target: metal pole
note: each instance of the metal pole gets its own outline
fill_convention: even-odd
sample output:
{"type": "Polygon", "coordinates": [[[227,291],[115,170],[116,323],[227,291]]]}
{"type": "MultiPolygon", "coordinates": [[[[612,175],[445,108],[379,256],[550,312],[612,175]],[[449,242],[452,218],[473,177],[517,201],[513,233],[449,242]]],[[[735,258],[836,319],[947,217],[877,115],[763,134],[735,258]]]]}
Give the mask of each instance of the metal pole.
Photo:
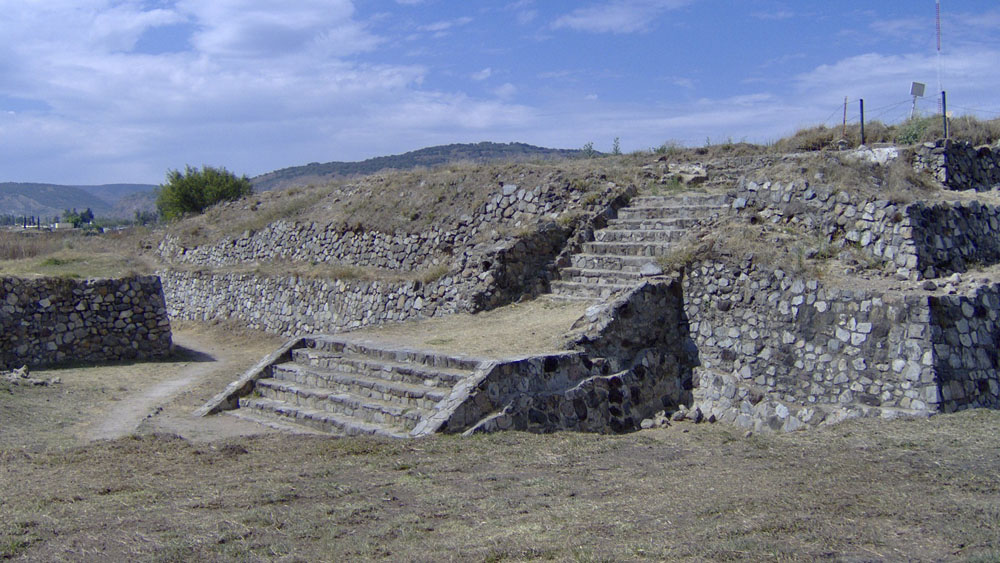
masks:
{"type": "Polygon", "coordinates": [[[848,98],[849,97],[845,96],[843,114],[843,127],[842,138],[846,139],[847,135],[847,126],[846,119],[847,121],[848,103],[848,98]]]}
{"type": "Polygon", "coordinates": [[[865,145],[865,130],[864,125],[865,121],[864,114],[864,100],[860,98],[860,129],[861,145],[865,145]]]}
{"type": "Polygon", "coordinates": [[[949,138],[948,124],[947,110],[946,95],[946,91],[941,91],[942,114],[943,124],[944,138],[947,139],[949,138]]]}

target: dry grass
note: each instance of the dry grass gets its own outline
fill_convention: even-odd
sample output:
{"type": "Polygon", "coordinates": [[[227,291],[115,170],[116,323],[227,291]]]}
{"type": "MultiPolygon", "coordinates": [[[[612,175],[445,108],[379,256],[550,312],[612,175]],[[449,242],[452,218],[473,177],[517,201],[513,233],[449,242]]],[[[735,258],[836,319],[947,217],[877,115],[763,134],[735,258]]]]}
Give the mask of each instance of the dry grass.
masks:
{"type": "Polygon", "coordinates": [[[592,561],[843,560],[994,561],[1000,552],[1000,412],[979,410],[918,420],[863,420],[791,435],[746,435],[730,426],[682,424],[620,436],[509,433],[471,437],[439,436],[413,441],[273,435],[205,441],[206,429],[232,418],[190,419],[190,411],[276,344],[271,339],[191,324],[179,328],[192,348],[169,362],[35,372],[39,376],[63,375],[62,387],[0,389],[0,557],[30,560],[233,561],[281,559],[287,561],[517,561],[521,560],[592,561]],[[205,366],[198,382],[150,414],[140,431],[178,432],[199,442],[159,432],[77,446],[97,419],[151,384],[205,366]]]}
{"type": "Polygon", "coordinates": [[[1,451],[4,519],[0,523],[0,554],[33,560],[86,559],[157,561],[226,560],[348,561],[367,560],[404,561],[618,561],[831,560],[992,561],[1000,555],[1000,413],[973,411],[921,421],[862,421],[807,433],[746,437],[722,425],[678,426],[621,436],[508,433],[470,438],[438,437],[413,442],[280,436],[197,444],[163,435],[128,438],[68,450],[32,453],[1,451]]]}
{"type": "Polygon", "coordinates": [[[25,233],[0,231],[0,248],[5,250],[0,261],[0,275],[25,276],[50,276],[80,278],[102,278],[151,273],[155,269],[152,262],[139,252],[139,240],[146,235],[146,230],[141,230],[101,235],[87,235],[81,232],[25,233]]]}
{"type": "Polygon", "coordinates": [[[565,302],[543,297],[537,299],[475,314],[463,314],[395,324],[353,332],[358,335],[377,340],[384,340],[416,348],[481,357],[504,357],[564,350],[563,338],[575,321],[582,316],[587,305],[574,302],[565,302]]]}
{"type": "MultiPolygon", "coordinates": [[[[935,116],[916,117],[894,125],[887,125],[876,120],[865,124],[865,142],[868,146],[878,143],[893,143],[904,145],[933,141],[944,137],[943,122],[940,115],[935,116]]],[[[812,151],[836,149],[838,141],[844,138],[851,149],[861,144],[860,124],[848,124],[845,136],[843,127],[827,127],[823,125],[801,129],[791,136],[781,139],[773,145],[778,152],[812,151]]],[[[967,141],[975,145],[992,144],[1000,140],[1000,119],[983,120],[966,115],[952,118],[949,123],[949,136],[954,139],[967,141]]]]}

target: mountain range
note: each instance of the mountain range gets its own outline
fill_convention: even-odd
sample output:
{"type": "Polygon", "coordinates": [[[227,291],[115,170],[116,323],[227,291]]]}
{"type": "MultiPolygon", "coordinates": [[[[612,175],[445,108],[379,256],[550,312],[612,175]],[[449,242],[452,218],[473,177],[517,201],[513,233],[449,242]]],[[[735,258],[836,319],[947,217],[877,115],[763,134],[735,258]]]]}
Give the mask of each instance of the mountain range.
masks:
{"type": "MultiPolygon", "coordinates": [[[[386,169],[406,170],[421,167],[429,167],[456,161],[486,162],[491,161],[520,161],[538,159],[572,158],[580,156],[581,150],[543,148],[522,143],[504,143],[483,142],[466,144],[453,144],[430,147],[397,155],[378,157],[356,162],[315,162],[300,166],[285,168],[251,178],[256,190],[282,189],[298,185],[317,184],[340,178],[371,174],[386,169]]],[[[0,216],[35,216],[47,221],[59,216],[67,209],[83,210],[90,208],[98,218],[131,219],[137,211],[151,211],[155,209],[156,185],[143,184],[65,185],[34,183],[0,182],[0,216]]]]}

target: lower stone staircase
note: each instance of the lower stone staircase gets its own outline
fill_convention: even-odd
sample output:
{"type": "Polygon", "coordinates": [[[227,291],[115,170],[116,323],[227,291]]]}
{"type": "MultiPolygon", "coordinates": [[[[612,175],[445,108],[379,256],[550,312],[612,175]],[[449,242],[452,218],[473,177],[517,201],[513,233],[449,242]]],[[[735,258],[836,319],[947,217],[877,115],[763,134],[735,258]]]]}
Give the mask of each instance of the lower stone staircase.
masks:
{"type": "Polygon", "coordinates": [[[406,438],[423,418],[434,412],[435,406],[448,396],[455,385],[475,372],[483,360],[461,356],[452,356],[408,349],[396,349],[336,336],[311,336],[303,340],[304,347],[291,349],[288,359],[270,366],[270,375],[255,380],[252,394],[239,399],[239,408],[228,412],[235,416],[287,429],[289,423],[305,426],[320,432],[345,435],[369,434],[406,438]]]}
{"type": "Polygon", "coordinates": [[[590,300],[605,299],[618,292],[637,285],[643,277],[660,273],[657,258],[669,254],[673,244],[683,238],[689,228],[726,210],[729,202],[726,195],[700,194],[684,194],[671,196],[646,196],[633,198],[629,206],[618,210],[618,218],[609,220],[606,227],[594,233],[594,241],[584,243],[580,252],[572,256],[570,266],[560,270],[560,280],[550,283],[553,295],[561,298],[590,300]]]}

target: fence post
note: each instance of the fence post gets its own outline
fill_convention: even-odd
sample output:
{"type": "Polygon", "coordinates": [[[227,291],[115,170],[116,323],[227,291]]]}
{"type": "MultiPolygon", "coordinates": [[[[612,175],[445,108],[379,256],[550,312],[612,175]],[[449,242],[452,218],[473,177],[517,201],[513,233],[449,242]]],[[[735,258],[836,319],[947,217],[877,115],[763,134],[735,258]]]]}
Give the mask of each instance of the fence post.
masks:
{"type": "Polygon", "coordinates": [[[941,91],[942,110],[943,128],[944,134],[944,138],[947,139],[949,138],[946,97],[946,91],[941,91]]]}
{"type": "Polygon", "coordinates": [[[860,129],[861,145],[865,145],[865,128],[864,105],[864,100],[860,98],[860,129]]]}

